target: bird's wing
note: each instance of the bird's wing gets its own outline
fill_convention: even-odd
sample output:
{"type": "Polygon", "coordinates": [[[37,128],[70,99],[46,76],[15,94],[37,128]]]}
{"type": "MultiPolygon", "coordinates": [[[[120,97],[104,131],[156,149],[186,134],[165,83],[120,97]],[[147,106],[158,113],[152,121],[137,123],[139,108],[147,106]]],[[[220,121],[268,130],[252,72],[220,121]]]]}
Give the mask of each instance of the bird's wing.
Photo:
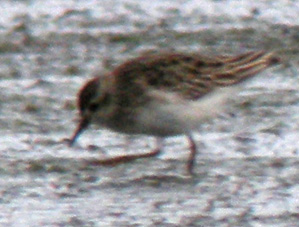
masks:
{"type": "Polygon", "coordinates": [[[221,56],[209,57],[200,55],[196,53],[192,54],[173,53],[155,54],[142,56],[126,62],[121,65],[113,72],[120,87],[119,89],[129,90],[133,90],[136,94],[144,92],[144,90],[151,88],[155,90],[160,90],[174,92],[188,99],[197,99],[209,93],[219,87],[231,86],[242,82],[262,71],[273,64],[278,63],[279,59],[272,53],[258,51],[256,52],[249,52],[241,55],[233,56],[221,56]]]}

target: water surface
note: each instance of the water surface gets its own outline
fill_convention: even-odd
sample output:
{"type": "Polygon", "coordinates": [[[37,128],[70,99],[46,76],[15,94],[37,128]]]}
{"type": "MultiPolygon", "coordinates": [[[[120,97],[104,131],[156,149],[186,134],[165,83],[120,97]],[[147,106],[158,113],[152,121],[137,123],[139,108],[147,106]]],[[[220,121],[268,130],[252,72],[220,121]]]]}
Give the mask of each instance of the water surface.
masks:
{"type": "Polygon", "coordinates": [[[298,1],[215,1],[210,0],[200,1],[157,1],[115,0],[91,1],[58,1],[1,1],[0,30],[0,177],[0,226],[211,226],[298,226],[299,218],[299,118],[298,66],[299,20],[299,5],[298,1]],[[107,72],[126,59],[134,57],[145,51],[172,50],[182,51],[198,51],[208,54],[228,54],[261,49],[277,51],[284,61],[281,66],[265,72],[244,86],[244,90],[232,100],[230,108],[219,117],[202,125],[195,137],[200,150],[196,161],[195,176],[191,178],[185,175],[185,165],[188,154],[188,146],[184,137],[169,138],[166,142],[165,151],[160,157],[121,165],[113,168],[86,165],[85,160],[89,158],[103,158],[124,153],[146,152],[153,144],[152,138],[144,137],[136,138],[127,150],[125,136],[104,130],[92,129],[84,133],[74,148],[68,148],[64,140],[71,136],[76,124],[75,96],[82,83],[96,74],[107,72]],[[91,149],[93,144],[99,149],[91,149]]]}

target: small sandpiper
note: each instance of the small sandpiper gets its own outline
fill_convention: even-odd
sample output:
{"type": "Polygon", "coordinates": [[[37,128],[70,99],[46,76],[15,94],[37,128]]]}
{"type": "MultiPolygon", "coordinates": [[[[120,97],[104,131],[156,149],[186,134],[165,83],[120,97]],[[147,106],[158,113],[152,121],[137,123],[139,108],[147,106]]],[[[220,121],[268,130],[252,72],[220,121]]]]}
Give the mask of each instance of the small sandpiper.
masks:
{"type": "Polygon", "coordinates": [[[163,148],[163,138],[183,134],[187,136],[190,146],[190,155],[187,162],[187,172],[192,174],[197,150],[195,141],[192,137],[192,132],[198,130],[200,124],[205,120],[214,116],[223,110],[226,101],[238,91],[237,86],[265,69],[281,61],[272,53],[257,51],[234,56],[204,56],[197,53],[177,53],[173,52],[150,54],[146,54],[127,61],[117,67],[112,72],[91,79],[81,88],[78,94],[78,105],[80,116],[80,121],[76,130],[70,140],[68,145],[73,145],[78,137],[92,122],[113,131],[130,135],[148,135],[156,137],[156,147],[151,152],[142,154],[120,156],[102,160],[98,160],[94,162],[100,165],[113,165],[141,158],[157,156],[163,148]]]}

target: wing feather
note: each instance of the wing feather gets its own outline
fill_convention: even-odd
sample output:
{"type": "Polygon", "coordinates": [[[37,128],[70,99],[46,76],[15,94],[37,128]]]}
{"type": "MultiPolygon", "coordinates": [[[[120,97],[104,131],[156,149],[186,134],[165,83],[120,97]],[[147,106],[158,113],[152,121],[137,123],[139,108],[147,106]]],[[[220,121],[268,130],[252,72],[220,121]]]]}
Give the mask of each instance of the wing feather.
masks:
{"type": "Polygon", "coordinates": [[[261,51],[256,51],[234,56],[222,56],[208,57],[195,53],[191,54],[175,53],[166,53],[154,54],[142,56],[126,62],[115,69],[114,74],[117,79],[118,89],[124,91],[123,94],[132,93],[131,95],[140,95],[145,94],[148,89],[161,89],[166,91],[175,92],[183,97],[190,99],[197,99],[211,92],[219,87],[224,87],[234,85],[242,82],[252,77],[272,65],[280,61],[273,53],[268,53],[261,51]]]}

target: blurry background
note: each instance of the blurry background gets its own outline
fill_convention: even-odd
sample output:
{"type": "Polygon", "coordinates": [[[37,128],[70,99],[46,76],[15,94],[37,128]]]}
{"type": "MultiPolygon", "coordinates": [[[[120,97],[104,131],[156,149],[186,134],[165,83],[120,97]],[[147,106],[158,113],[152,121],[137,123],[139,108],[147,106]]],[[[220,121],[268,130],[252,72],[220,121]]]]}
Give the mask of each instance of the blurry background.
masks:
{"type": "Polygon", "coordinates": [[[44,1],[38,0],[1,0],[0,21],[0,226],[233,226],[298,226],[299,220],[299,114],[298,70],[299,60],[299,3],[295,0],[242,1],[224,0],[153,0],[149,1],[127,0],[44,1]],[[147,152],[152,144],[152,137],[137,137],[128,147],[125,136],[103,130],[91,129],[83,134],[74,148],[67,147],[64,139],[69,138],[75,127],[77,115],[75,100],[77,91],[88,78],[108,71],[127,59],[148,51],[172,50],[193,52],[197,51],[207,54],[235,54],[260,49],[277,51],[286,63],[263,73],[244,87],[244,91],[233,99],[231,107],[219,117],[202,125],[199,133],[195,136],[200,149],[193,178],[185,177],[185,163],[189,154],[184,137],[169,138],[166,142],[165,152],[158,158],[143,160],[115,167],[85,166],[84,158],[103,158],[124,153],[147,152]]]}

